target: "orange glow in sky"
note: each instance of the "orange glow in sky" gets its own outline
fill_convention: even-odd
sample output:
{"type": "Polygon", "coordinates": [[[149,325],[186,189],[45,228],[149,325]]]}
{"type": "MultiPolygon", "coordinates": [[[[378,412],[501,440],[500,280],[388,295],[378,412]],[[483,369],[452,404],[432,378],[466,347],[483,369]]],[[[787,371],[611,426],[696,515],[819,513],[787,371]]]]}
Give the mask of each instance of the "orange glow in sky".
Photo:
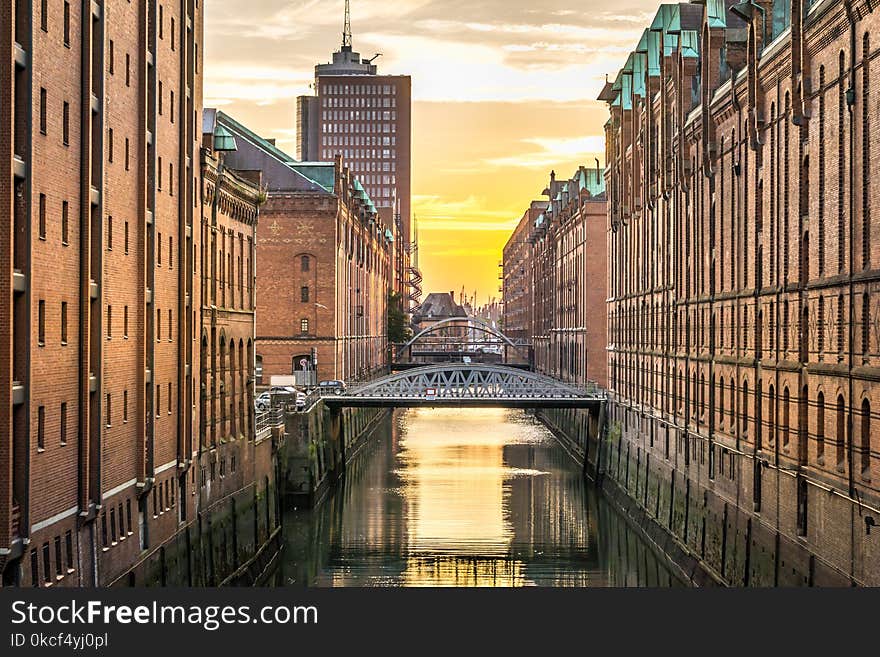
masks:
{"type": "MultiPolygon", "coordinates": [[[[596,0],[586,4],[567,1],[472,0],[351,0],[353,48],[368,57],[379,52],[379,73],[412,75],[413,83],[413,213],[418,219],[425,292],[465,289],[482,303],[499,295],[498,265],[504,243],[531,200],[540,199],[551,169],[566,178],[581,164],[591,167],[604,156],[603,127],[608,112],[596,99],[607,73],[614,76],[657,8],[656,0],[596,0]]],[[[341,43],[344,0],[213,0],[206,9],[205,105],[219,107],[267,138],[276,138],[279,147],[295,155],[295,97],[311,93],[315,64],[326,62],[341,43]]]]}

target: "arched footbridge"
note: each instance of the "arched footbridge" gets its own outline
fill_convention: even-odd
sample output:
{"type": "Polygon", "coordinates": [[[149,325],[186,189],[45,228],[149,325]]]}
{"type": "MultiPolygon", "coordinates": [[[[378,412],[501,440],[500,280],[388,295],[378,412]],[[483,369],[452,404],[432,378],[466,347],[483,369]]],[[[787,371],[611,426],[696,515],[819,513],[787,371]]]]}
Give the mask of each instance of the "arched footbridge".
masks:
{"type": "Polygon", "coordinates": [[[324,396],[323,400],[330,408],[355,407],[435,407],[446,406],[469,407],[553,408],[584,408],[598,410],[606,400],[606,392],[594,386],[578,387],[547,376],[507,366],[483,364],[445,363],[411,369],[384,377],[347,390],[344,394],[324,396]]]}

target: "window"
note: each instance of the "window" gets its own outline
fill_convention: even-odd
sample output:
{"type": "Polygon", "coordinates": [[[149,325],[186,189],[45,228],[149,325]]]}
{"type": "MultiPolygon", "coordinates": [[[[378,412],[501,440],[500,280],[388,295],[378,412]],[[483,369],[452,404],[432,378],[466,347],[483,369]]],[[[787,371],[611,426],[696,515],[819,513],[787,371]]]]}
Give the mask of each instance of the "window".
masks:
{"type": "Polygon", "coordinates": [[[109,127],[108,132],[108,161],[113,164],[114,156],[114,136],[113,129],[109,127]]]}
{"type": "Polygon", "coordinates": [[[309,287],[304,285],[301,289],[301,300],[304,304],[305,303],[309,302],[309,287]]]}
{"type": "Polygon", "coordinates": [[[47,90],[44,88],[40,88],[40,131],[43,135],[47,134],[47,90]]]}
{"type": "Polygon", "coordinates": [[[170,93],[170,122],[173,124],[175,121],[175,95],[173,89],[170,93]]]}
{"type": "Polygon", "coordinates": [[[160,192],[162,189],[162,173],[163,167],[162,158],[160,157],[158,158],[157,177],[157,188],[160,192]]]}
{"type": "Polygon", "coordinates": [[[816,420],[817,424],[816,433],[816,440],[817,458],[820,463],[824,463],[825,433],[825,404],[824,393],[819,392],[817,399],[817,407],[816,420]]]}
{"type": "Polygon", "coordinates": [[[173,16],[170,20],[170,26],[171,30],[170,34],[171,40],[171,50],[174,51],[175,49],[175,19],[173,16]]]}
{"type": "Polygon", "coordinates": [[[48,0],[41,0],[41,28],[44,32],[48,32],[48,0]]]}
{"type": "Polygon", "coordinates": [[[110,515],[110,535],[112,544],[117,544],[117,535],[116,516],[115,509],[110,509],[109,513],[110,515]]]}
{"type": "Polygon", "coordinates": [[[45,406],[38,406],[37,423],[37,446],[40,451],[45,449],[45,406]]]}
{"type": "Polygon", "coordinates": [[[114,73],[114,41],[110,38],[108,45],[108,70],[111,75],[114,73]]]}
{"type": "Polygon", "coordinates": [[[68,201],[62,201],[62,215],[61,219],[62,237],[62,245],[69,245],[69,206],[68,201]]]}
{"type": "Polygon", "coordinates": [[[301,272],[310,272],[310,260],[309,256],[302,256],[301,261],[301,272]]]}
{"type": "Polygon", "coordinates": [[[44,574],[44,580],[47,584],[51,581],[50,564],[50,550],[48,542],[45,542],[42,547],[43,558],[44,574]]]}
{"type": "Polygon", "coordinates": [[[169,237],[168,259],[169,263],[169,269],[173,269],[173,253],[174,255],[173,246],[174,242],[173,237],[169,237]]]}
{"type": "Polygon", "coordinates": [[[60,445],[64,447],[67,443],[67,403],[62,401],[60,409],[60,445]]]}
{"type": "Polygon", "coordinates": [[[157,383],[155,394],[155,401],[156,415],[158,418],[161,414],[161,387],[157,383]]]}
{"type": "Polygon", "coordinates": [[[67,572],[73,572],[74,568],[73,567],[74,560],[73,556],[73,552],[72,533],[69,529],[65,534],[65,548],[66,556],[67,572]]]}
{"type": "Polygon", "coordinates": [[[65,1],[63,11],[63,42],[65,46],[70,47],[70,3],[67,1],[65,1]]]}
{"type": "Polygon", "coordinates": [[[126,389],[123,393],[123,422],[124,424],[128,422],[128,392],[126,389]]]}
{"type": "Polygon", "coordinates": [[[107,224],[107,249],[112,251],[113,247],[113,217],[108,215],[107,224]]]}
{"type": "Polygon", "coordinates": [[[38,343],[40,347],[45,345],[45,300],[39,300],[38,307],[38,343]]]}
{"type": "Polygon", "coordinates": [[[163,108],[164,100],[163,85],[162,81],[159,81],[158,86],[158,113],[160,116],[163,115],[163,108]]]}
{"type": "Polygon", "coordinates": [[[129,311],[128,306],[124,306],[123,315],[123,338],[128,340],[129,315],[129,311]]]}
{"type": "Polygon", "coordinates": [[[157,264],[160,265],[162,264],[162,235],[160,231],[157,235],[157,246],[156,250],[157,264]]]}
{"type": "Polygon", "coordinates": [[[301,322],[301,332],[304,336],[305,335],[309,334],[309,320],[307,319],[302,319],[301,322]]]}
{"type": "Polygon", "coordinates": [[[172,309],[168,309],[167,313],[168,319],[167,318],[168,324],[168,342],[173,342],[173,313],[172,309]]]}
{"type": "Polygon", "coordinates": [[[31,584],[34,588],[39,586],[39,569],[38,554],[36,549],[32,549],[30,553],[31,563],[31,584]]]}
{"type": "Polygon", "coordinates": [[[112,305],[107,305],[107,325],[106,329],[107,333],[107,338],[110,339],[112,338],[112,305]]]}
{"type": "Polygon", "coordinates": [[[110,393],[106,393],[105,416],[105,423],[108,428],[112,426],[112,398],[110,393]]]}
{"type": "Polygon", "coordinates": [[[156,334],[156,340],[157,342],[161,341],[161,324],[162,326],[161,310],[157,307],[156,312],[155,328],[156,334]]]}
{"type": "Polygon", "coordinates": [[[68,341],[68,332],[67,328],[68,322],[67,323],[68,315],[68,304],[65,300],[61,304],[61,342],[62,346],[67,345],[68,341]]]}
{"type": "Polygon", "coordinates": [[[159,14],[158,35],[160,39],[164,39],[164,33],[163,29],[164,25],[164,10],[162,5],[159,5],[159,14]]]}
{"type": "Polygon", "coordinates": [[[69,103],[65,101],[63,104],[62,129],[62,140],[64,145],[69,145],[69,137],[70,115],[70,107],[69,103]]]}
{"type": "Polygon", "coordinates": [[[843,470],[845,462],[846,420],[845,400],[841,394],[837,401],[837,441],[836,446],[837,466],[838,470],[843,470]]]}
{"type": "Polygon", "coordinates": [[[130,73],[130,54],[127,53],[125,57],[126,64],[125,79],[125,83],[127,87],[129,87],[131,78],[130,73]]]}
{"type": "Polygon", "coordinates": [[[126,255],[129,253],[129,222],[125,220],[124,227],[124,251],[126,255]]]}
{"type": "Polygon", "coordinates": [[[39,197],[39,239],[44,240],[46,239],[46,195],[40,192],[39,197]]]}
{"type": "Polygon", "coordinates": [[[126,508],[126,525],[128,529],[128,535],[132,534],[132,519],[131,504],[131,500],[127,499],[125,504],[126,508]]]}

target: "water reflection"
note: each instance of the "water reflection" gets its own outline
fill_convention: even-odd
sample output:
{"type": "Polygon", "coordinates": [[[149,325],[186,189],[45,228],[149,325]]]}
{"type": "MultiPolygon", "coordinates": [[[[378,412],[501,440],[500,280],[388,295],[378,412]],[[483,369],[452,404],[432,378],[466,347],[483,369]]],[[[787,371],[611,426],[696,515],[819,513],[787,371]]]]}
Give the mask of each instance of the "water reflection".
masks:
{"type": "Polygon", "coordinates": [[[579,470],[542,425],[522,411],[495,409],[420,409],[394,413],[350,466],[341,488],[316,512],[289,511],[285,519],[286,548],[278,584],[305,586],[667,586],[676,584],[666,567],[617,514],[585,483],[579,470]]]}

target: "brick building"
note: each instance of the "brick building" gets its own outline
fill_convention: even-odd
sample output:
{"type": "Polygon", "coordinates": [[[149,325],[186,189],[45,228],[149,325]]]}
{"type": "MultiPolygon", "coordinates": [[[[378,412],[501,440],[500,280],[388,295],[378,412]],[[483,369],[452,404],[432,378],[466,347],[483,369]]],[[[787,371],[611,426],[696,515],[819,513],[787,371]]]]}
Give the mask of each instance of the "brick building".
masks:
{"type": "MultiPolygon", "coordinates": [[[[199,391],[201,278],[206,272],[198,227],[216,183],[210,152],[201,157],[203,17],[197,3],[28,2],[17,0],[1,8],[0,45],[8,60],[0,69],[0,168],[3,172],[0,199],[7,220],[0,232],[0,449],[0,563],[4,584],[43,586],[105,586],[153,563],[161,550],[227,493],[254,484],[256,451],[246,387],[254,367],[238,344],[230,377],[237,420],[247,418],[238,464],[247,475],[212,486],[214,475],[197,480],[197,471],[214,461],[215,453],[201,452],[200,426],[217,418],[216,412],[203,413],[199,391]]],[[[252,235],[258,189],[230,174],[222,182],[221,202],[216,217],[225,229],[252,235]]],[[[225,275],[241,286],[243,266],[252,260],[236,240],[225,275]]],[[[235,339],[253,336],[252,306],[236,305],[235,339]]],[[[227,306],[216,310],[218,327],[226,322],[227,306]]]]}
{"type": "Polygon", "coordinates": [[[387,302],[392,283],[394,249],[399,240],[391,225],[386,225],[358,179],[353,176],[340,157],[331,163],[299,163],[225,114],[217,112],[218,122],[236,136],[238,151],[227,154],[227,164],[240,170],[262,170],[267,196],[257,234],[257,257],[259,262],[256,358],[262,369],[262,383],[268,384],[271,376],[310,372],[312,380],[340,379],[348,381],[369,377],[384,368],[387,361],[387,302]]]}
{"type": "MultiPolygon", "coordinates": [[[[880,327],[880,196],[874,182],[880,170],[874,149],[880,141],[879,97],[869,83],[876,70],[878,13],[863,0],[757,0],[754,4],[709,0],[703,4],[663,4],[619,73],[599,97],[609,103],[611,117],[606,126],[609,284],[609,363],[613,427],[621,432],[627,453],[664,481],[686,481],[691,498],[705,492],[707,509],[726,518],[727,546],[747,554],[754,537],[762,532],[776,557],[775,584],[783,580],[780,558],[808,574],[811,582],[880,583],[880,532],[866,532],[880,517],[878,454],[880,327]],[[809,568],[790,555],[798,545],[813,555],[809,568]]],[[[745,579],[759,579],[755,555],[745,579]]]]}
{"type": "Polygon", "coordinates": [[[602,251],[605,241],[605,207],[604,184],[600,170],[580,167],[569,180],[557,180],[554,171],[543,193],[549,200],[531,203],[504,249],[503,271],[505,278],[503,331],[510,337],[524,337],[532,343],[534,365],[536,370],[573,383],[593,382],[603,386],[607,383],[605,294],[606,286],[606,261],[602,251]]]}
{"type": "Polygon", "coordinates": [[[402,75],[379,75],[375,59],[366,59],[353,49],[348,9],[347,5],[343,42],[339,50],[333,53],[331,62],[315,66],[315,95],[298,97],[296,114],[297,158],[302,161],[334,162],[338,156],[343,157],[353,176],[359,180],[387,226],[396,225],[395,234],[400,236],[394,267],[394,289],[406,300],[408,313],[418,303],[420,274],[412,262],[414,243],[411,210],[411,77],[402,75]]]}

